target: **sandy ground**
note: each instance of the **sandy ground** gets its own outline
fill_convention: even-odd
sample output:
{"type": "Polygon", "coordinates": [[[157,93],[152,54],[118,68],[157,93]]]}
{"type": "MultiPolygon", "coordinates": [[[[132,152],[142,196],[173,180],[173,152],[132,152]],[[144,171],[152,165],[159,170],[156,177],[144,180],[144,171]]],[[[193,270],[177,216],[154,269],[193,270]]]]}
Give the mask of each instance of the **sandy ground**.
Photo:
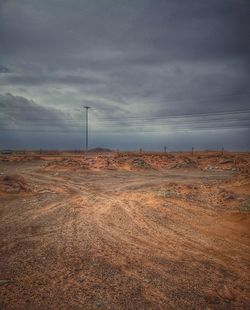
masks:
{"type": "Polygon", "coordinates": [[[83,156],[56,155],[52,157],[24,155],[20,156],[7,155],[0,158],[0,240],[1,262],[0,285],[0,309],[250,309],[249,265],[250,257],[250,214],[247,207],[250,197],[249,154],[229,154],[225,155],[200,153],[194,156],[185,154],[166,155],[138,154],[95,154],[83,156]]]}

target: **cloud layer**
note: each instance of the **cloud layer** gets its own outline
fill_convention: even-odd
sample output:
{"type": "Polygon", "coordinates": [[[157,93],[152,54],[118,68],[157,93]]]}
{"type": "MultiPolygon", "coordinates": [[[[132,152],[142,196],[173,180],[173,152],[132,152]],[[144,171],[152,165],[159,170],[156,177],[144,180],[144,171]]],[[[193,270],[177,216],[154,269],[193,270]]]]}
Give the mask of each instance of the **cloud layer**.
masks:
{"type": "MultiPolygon", "coordinates": [[[[72,136],[79,142],[83,127],[83,116],[82,106],[86,104],[92,106],[91,115],[92,143],[123,147],[133,147],[140,143],[149,148],[155,148],[153,141],[156,132],[159,137],[159,146],[165,139],[172,140],[179,139],[178,148],[183,145],[184,135],[176,133],[190,131],[187,144],[195,144],[212,147],[211,130],[216,131],[222,140],[233,135],[242,142],[240,148],[248,148],[246,133],[249,127],[250,69],[250,46],[248,35],[250,28],[249,16],[250,4],[248,0],[192,0],[187,2],[172,0],[141,0],[137,1],[107,0],[100,1],[94,0],[43,0],[23,0],[1,1],[0,10],[0,40],[1,44],[0,83],[1,91],[0,106],[5,108],[1,113],[1,129],[13,130],[3,142],[7,147],[8,143],[15,134],[14,130],[35,129],[43,135],[44,146],[51,139],[46,132],[50,130],[56,141],[63,130],[67,136],[59,147],[71,147],[72,136]],[[106,131],[106,137],[98,139],[106,131]],[[120,132],[119,138],[112,134],[120,132]],[[9,106],[8,114],[5,106],[9,106]],[[25,114],[26,121],[21,118],[25,114]],[[33,118],[33,122],[27,120],[33,118]]],[[[239,147],[238,142],[232,141],[227,146],[231,148],[239,147]]],[[[30,141],[31,132],[26,133],[22,136],[30,141]]],[[[223,141],[214,141],[214,147],[224,143],[223,141]]]]}

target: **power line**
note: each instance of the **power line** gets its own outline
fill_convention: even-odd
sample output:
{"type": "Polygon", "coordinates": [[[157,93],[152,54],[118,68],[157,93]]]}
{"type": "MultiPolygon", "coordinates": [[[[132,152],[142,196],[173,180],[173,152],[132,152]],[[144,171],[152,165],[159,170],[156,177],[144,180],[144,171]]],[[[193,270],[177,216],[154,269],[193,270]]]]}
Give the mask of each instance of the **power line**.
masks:
{"type": "MultiPolygon", "coordinates": [[[[198,112],[194,113],[176,114],[168,114],[168,116],[156,116],[158,115],[146,117],[134,116],[126,116],[126,120],[147,120],[160,119],[164,120],[165,119],[176,118],[197,117],[204,117],[221,115],[224,116],[234,114],[243,114],[250,113],[250,109],[237,109],[239,110],[218,111],[198,112]]],[[[77,121],[81,121],[80,119],[78,120],[72,117],[73,118],[27,118],[21,119],[19,120],[27,121],[25,120],[36,121],[44,120],[53,121],[73,121],[73,122],[77,121]]],[[[98,116],[95,120],[104,121],[121,121],[114,118],[106,117],[102,117],[98,116]]],[[[4,118],[0,118],[1,119],[6,119],[6,117],[4,118]]]]}
{"type": "MultiPolygon", "coordinates": [[[[186,120],[180,124],[175,122],[167,122],[169,123],[161,122],[154,123],[150,122],[136,123],[133,124],[124,122],[117,124],[108,124],[96,123],[91,127],[94,129],[110,128],[113,129],[119,128],[123,129],[130,128],[144,128],[150,127],[154,128],[161,127],[162,129],[166,126],[170,128],[179,128],[184,126],[182,125],[189,125],[198,126],[210,124],[210,127],[220,126],[220,125],[224,126],[228,126],[230,124],[235,127],[240,126],[250,127],[249,119],[215,119],[213,120],[203,120],[195,121],[186,120]]],[[[37,126],[42,127],[47,127],[49,131],[55,128],[64,128],[68,130],[71,128],[82,128],[82,125],[64,124],[39,124],[19,124],[14,128],[9,126],[0,128],[0,130],[10,129],[14,130],[18,130],[24,128],[33,128],[37,126]],[[22,126],[25,125],[25,127],[22,126]]],[[[87,142],[88,139],[84,140],[87,142]]],[[[86,135],[88,132],[86,130],[86,135]]]]}
{"type": "MultiPolygon", "coordinates": [[[[166,116],[154,116],[148,117],[128,116],[125,120],[112,118],[97,118],[94,123],[96,128],[93,132],[104,132],[103,127],[107,133],[109,129],[114,129],[118,132],[119,130],[124,132],[131,131],[128,127],[129,125],[133,131],[133,129],[139,128],[141,132],[162,132],[165,126],[168,126],[167,130],[173,130],[174,127],[176,131],[180,130],[191,131],[197,130],[230,129],[248,129],[250,126],[247,114],[250,113],[250,109],[237,109],[233,110],[202,112],[183,114],[174,114],[166,116]],[[176,124],[176,120],[182,119],[182,125],[176,124]],[[194,126],[182,127],[189,124],[194,126]],[[205,127],[206,124],[212,124],[208,127],[205,127]],[[168,119],[168,124],[164,123],[168,119]],[[150,126],[150,130],[146,129],[150,126]],[[161,128],[159,131],[159,125],[161,128]]],[[[18,127],[13,128],[9,127],[5,128],[0,128],[0,131],[18,131],[57,132],[54,128],[61,128],[65,128],[63,132],[78,132],[77,130],[73,131],[72,128],[78,128],[83,126],[81,124],[77,125],[78,120],[71,118],[67,119],[57,118],[52,119],[48,118],[38,118],[34,119],[30,119],[31,124],[24,124],[29,126],[29,128],[22,128],[22,124],[18,124],[18,127]],[[31,129],[30,128],[36,126],[47,126],[48,130],[31,129]],[[53,123],[45,123],[53,120],[53,123]],[[66,122],[74,122],[74,125],[66,122]],[[31,122],[37,122],[34,124],[31,122]]],[[[85,131],[86,137],[85,136],[86,150],[88,150],[88,111],[90,107],[86,107],[86,127],[85,131]]],[[[23,119],[19,120],[13,119],[14,122],[24,122],[29,119],[23,119]]]]}
{"type": "MultiPolygon", "coordinates": [[[[94,127],[104,127],[123,128],[129,126],[134,127],[151,126],[164,126],[168,125],[175,126],[180,126],[175,122],[179,119],[170,119],[167,124],[164,120],[158,120],[154,122],[144,121],[139,121],[131,123],[131,121],[121,121],[110,122],[106,124],[105,122],[94,122],[94,127]]],[[[249,122],[249,118],[243,117],[245,118],[234,118],[236,117],[225,118],[217,117],[212,119],[197,119],[199,120],[190,119],[182,120],[182,124],[214,124],[218,123],[220,124],[225,123],[229,124],[230,123],[240,123],[241,125],[244,123],[250,124],[249,122]]],[[[36,123],[29,123],[22,121],[18,123],[15,120],[15,123],[20,129],[23,125],[31,127],[37,127],[37,126],[41,127],[45,126],[50,128],[55,127],[78,128],[82,127],[82,125],[77,123],[76,124],[68,123],[50,123],[46,122],[40,123],[42,122],[36,123]]],[[[86,131],[87,134],[88,127],[86,131]]],[[[7,123],[10,124],[10,122],[7,123]]]]}
{"type": "MultiPolygon", "coordinates": [[[[94,122],[94,125],[91,127],[100,127],[100,125],[103,125],[103,127],[118,127],[132,126],[134,127],[143,126],[168,125],[176,125],[176,124],[175,120],[172,120],[168,121],[168,124],[163,120],[157,120],[159,121],[153,123],[148,121],[138,122],[131,123],[131,121],[117,121],[109,123],[99,122],[94,122]]],[[[182,124],[191,124],[216,123],[231,123],[238,122],[242,123],[245,122],[249,122],[249,118],[214,118],[212,119],[190,120],[190,119],[182,121],[182,124]]],[[[71,128],[73,127],[80,128],[83,126],[79,123],[74,124],[70,123],[47,123],[49,122],[44,123],[38,122],[40,123],[31,123],[23,122],[23,121],[17,125],[20,127],[24,125],[26,126],[35,127],[39,126],[44,127],[42,126],[53,127],[67,127],[71,128]]]]}
{"type": "MultiPolygon", "coordinates": [[[[210,127],[202,127],[188,128],[174,129],[172,128],[170,129],[175,131],[173,132],[180,132],[195,131],[199,130],[199,131],[203,130],[212,131],[220,129],[221,130],[238,130],[249,129],[250,127],[244,126],[229,126],[231,127],[223,126],[214,127],[208,126],[210,127]]],[[[46,130],[26,129],[1,129],[1,131],[8,132],[18,131],[19,132],[23,132],[44,133],[49,133],[53,132],[62,133],[76,133],[80,134],[79,130],[60,130],[62,129],[54,130],[46,130]]],[[[163,130],[158,130],[148,129],[150,130],[141,129],[139,133],[149,132],[154,133],[163,133],[163,130]]],[[[134,130],[130,129],[131,130],[116,130],[115,133],[112,129],[112,134],[129,132],[134,133],[134,130]]],[[[107,130],[92,130],[93,133],[99,133],[97,134],[104,133],[111,133],[111,131],[107,130]]]]}

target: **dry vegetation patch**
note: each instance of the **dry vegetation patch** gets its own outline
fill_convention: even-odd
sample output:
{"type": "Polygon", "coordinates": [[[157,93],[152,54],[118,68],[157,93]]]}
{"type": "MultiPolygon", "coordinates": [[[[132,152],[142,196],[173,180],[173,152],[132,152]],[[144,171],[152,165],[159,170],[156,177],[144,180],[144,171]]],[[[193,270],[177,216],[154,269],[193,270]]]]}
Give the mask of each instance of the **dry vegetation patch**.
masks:
{"type": "Polygon", "coordinates": [[[11,194],[12,193],[14,194],[24,192],[29,192],[32,190],[30,185],[27,182],[25,178],[19,175],[1,175],[0,178],[0,192],[3,193],[7,193],[11,194]]]}

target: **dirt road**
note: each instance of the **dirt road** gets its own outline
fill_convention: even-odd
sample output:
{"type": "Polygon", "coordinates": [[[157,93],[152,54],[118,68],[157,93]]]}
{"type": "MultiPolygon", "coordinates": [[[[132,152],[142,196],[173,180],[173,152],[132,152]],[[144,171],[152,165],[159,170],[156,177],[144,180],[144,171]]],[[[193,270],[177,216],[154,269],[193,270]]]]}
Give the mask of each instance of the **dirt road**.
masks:
{"type": "Polygon", "coordinates": [[[0,309],[249,309],[249,267],[250,255],[249,232],[250,217],[248,212],[239,212],[239,203],[249,197],[249,180],[237,185],[239,181],[232,171],[202,171],[197,169],[185,170],[181,169],[133,171],[51,171],[41,170],[45,162],[39,161],[2,163],[0,167],[2,175],[21,175],[26,185],[13,192],[8,191],[0,195],[0,248],[1,254],[0,309]]]}

